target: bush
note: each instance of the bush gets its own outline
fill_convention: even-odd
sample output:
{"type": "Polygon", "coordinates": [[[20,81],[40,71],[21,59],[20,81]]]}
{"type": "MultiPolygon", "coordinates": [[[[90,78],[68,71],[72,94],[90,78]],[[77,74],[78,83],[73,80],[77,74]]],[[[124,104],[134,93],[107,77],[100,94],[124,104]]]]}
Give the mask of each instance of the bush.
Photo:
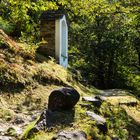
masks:
{"type": "Polygon", "coordinates": [[[7,34],[10,34],[13,30],[14,28],[15,27],[6,20],[1,17],[0,18],[0,29],[4,30],[7,34]]]}

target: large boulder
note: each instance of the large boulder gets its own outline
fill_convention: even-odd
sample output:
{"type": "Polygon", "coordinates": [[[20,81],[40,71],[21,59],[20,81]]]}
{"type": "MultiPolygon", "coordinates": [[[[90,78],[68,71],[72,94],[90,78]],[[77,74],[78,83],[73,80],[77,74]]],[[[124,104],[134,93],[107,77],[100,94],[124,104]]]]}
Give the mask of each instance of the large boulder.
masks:
{"type": "Polygon", "coordinates": [[[52,91],[49,97],[48,108],[49,110],[54,111],[64,110],[68,110],[72,109],[79,100],[80,96],[80,95],[75,89],[67,87],[65,87],[55,90],[52,91]]]}
{"type": "Polygon", "coordinates": [[[63,131],[61,132],[54,138],[51,140],[87,140],[87,136],[86,136],[85,132],[81,131],[78,131],[72,132],[63,131]]]}

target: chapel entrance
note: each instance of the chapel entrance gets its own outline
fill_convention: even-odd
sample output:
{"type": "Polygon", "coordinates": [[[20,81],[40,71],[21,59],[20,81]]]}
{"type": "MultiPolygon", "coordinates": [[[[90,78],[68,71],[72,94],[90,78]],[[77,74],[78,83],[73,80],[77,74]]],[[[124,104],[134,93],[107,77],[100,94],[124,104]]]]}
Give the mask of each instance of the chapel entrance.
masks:
{"type": "Polygon", "coordinates": [[[41,23],[40,36],[43,41],[41,42],[43,42],[40,46],[38,50],[41,54],[44,54],[44,56],[49,57],[49,56],[55,58],[56,62],[62,66],[66,68],[68,67],[68,27],[65,15],[58,11],[45,11],[47,12],[43,12],[43,13],[41,16],[41,23]]]}
{"type": "Polygon", "coordinates": [[[68,59],[68,55],[67,50],[68,52],[68,47],[67,42],[68,44],[67,39],[68,34],[67,31],[68,33],[67,28],[66,22],[67,21],[63,20],[61,26],[62,31],[61,32],[61,44],[62,42],[61,46],[61,50],[60,65],[61,65],[65,67],[67,67],[68,59]]]}

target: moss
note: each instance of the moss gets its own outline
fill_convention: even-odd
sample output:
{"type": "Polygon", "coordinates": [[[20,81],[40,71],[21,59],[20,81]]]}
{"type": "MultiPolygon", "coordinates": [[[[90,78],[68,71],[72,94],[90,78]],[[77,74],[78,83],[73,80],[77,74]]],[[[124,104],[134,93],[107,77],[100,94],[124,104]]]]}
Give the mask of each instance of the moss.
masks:
{"type": "Polygon", "coordinates": [[[29,139],[31,140],[50,140],[54,137],[54,133],[48,132],[47,133],[42,131],[32,136],[33,137],[29,139]]]}
{"type": "Polygon", "coordinates": [[[0,118],[5,119],[3,120],[10,121],[12,119],[13,115],[13,111],[9,110],[11,109],[4,108],[0,108],[0,118]]]}

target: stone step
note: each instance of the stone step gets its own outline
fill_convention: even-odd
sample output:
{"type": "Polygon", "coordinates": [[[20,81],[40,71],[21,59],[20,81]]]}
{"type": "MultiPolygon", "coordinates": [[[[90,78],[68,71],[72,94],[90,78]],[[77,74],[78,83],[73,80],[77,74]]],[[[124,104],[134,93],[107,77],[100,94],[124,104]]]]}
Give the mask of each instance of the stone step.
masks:
{"type": "Polygon", "coordinates": [[[82,97],[82,100],[85,101],[94,102],[98,102],[99,100],[94,97],[82,97]]]}
{"type": "Polygon", "coordinates": [[[96,121],[97,124],[102,124],[106,123],[106,119],[99,115],[95,114],[95,113],[90,111],[86,111],[86,114],[91,117],[92,120],[96,121]]]}
{"type": "Polygon", "coordinates": [[[108,100],[107,99],[105,96],[97,95],[96,94],[95,98],[103,102],[104,101],[108,100]]]}
{"type": "Polygon", "coordinates": [[[95,121],[97,126],[102,133],[103,131],[104,135],[107,131],[107,128],[106,119],[99,115],[95,114],[95,113],[90,111],[86,111],[86,114],[91,117],[91,119],[95,121]]]}
{"type": "Polygon", "coordinates": [[[127,91],[119,89],[109,89],[105,90],[100,91],[99,95],[100,94],[102,96],[108,97],[113,96],[124,96],[129,95],[131,94],[127,91]]]}
{"type": "Polygon", "coordinates": [[[94,97],[82,97],[82,101],[85,101],[90,102],[94,105],[98,107],[100,107],[102,103],[102,101],[98,99],[97,99],[94,97]]]}

